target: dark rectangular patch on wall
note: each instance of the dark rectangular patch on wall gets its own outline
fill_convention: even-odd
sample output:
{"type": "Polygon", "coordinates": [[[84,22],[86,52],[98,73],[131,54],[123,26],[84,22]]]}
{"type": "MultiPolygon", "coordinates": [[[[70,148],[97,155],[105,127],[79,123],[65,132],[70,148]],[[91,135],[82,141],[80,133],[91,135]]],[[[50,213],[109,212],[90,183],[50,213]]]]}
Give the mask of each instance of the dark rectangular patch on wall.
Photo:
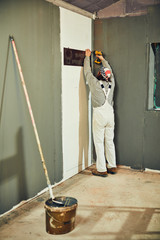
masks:
{"type": "Polygon", "coordinates": [[[73,49],[68,48],[64,48],[64,65],[79,66],[83,66],[84,59],[85,55],[85,51],[73,49]]]}
{"type": "Polygon", "coordinates": [[[151,44],[154,54],[154,59],[155,57],[154,62],[154,108],[159,109],[160,109],[160,43],[153,43],[151,44]]]}

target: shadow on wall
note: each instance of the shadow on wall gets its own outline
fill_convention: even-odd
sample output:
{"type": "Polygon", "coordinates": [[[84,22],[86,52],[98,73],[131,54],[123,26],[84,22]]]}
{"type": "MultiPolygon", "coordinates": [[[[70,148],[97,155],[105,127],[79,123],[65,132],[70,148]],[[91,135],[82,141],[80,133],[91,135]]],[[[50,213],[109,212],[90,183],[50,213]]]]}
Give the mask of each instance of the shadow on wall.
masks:
{"type": "Polygon", "coordinates": [[[85,168],[88,167],[88,163],[89,137],[89,132],[88,113],[88,107],[89,91],[86,85],[83,72],[83,68],[81,68],[79,86],[79,155],[78,168],[78,172],[81,172],[83,169],[83,158],[84,160],[84,166],[85,168]]]}
{"type": "Polygon", "coordinates": [[[119,88],[118,81],[116,79],[116,74],[114,72],[113,70],[113,72],[115,77],[115,84],[114,95],[113,99],[114,105],[113,104],[114,109],[115,121],[114,139],[116,154],[116,164],[119,165],[120,163],[118,157],[120,153],[120,149],[118,149],[118,144],[119,138],[118,140],[119,130],[119,117],[117,113],[118,109],[117,105],[119,92],[119,88]]]}
{"type": "Polygon", "coordinates": [[[8,210],[21,201],[27,199],[27,190],[25,172],[24,162],[23,139],[22,129],[21,127],[18,131],[16,138],[16,145],[17,153],[13,156],[10,157],[6,159],[1,159],[0,162],[0,193],[1,191],[0,198],[0,214],[1,214],[8,210]],[[12,183],[11,185],[10,183],[15,179],[17,184],[17,188],[13,189],[12,183]],[[16,200],[14,196],[18,196],[17,197],[16,200]],[[16,193],[14,194],[14,190],[16,193]]]}

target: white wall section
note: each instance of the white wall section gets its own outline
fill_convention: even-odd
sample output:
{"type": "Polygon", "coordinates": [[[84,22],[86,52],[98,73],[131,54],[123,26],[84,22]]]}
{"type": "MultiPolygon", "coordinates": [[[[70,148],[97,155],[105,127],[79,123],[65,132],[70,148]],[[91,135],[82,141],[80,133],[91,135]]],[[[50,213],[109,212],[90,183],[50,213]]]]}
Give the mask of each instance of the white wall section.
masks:
{"type": "Polygon", "coordinates": [[[79,14],[70,11],[62,8],[60,8],[61,45],[62,61],[62,132],[63,154],[63,164],[64,180],[72,176],[91,164],[91,104],[89,92],[84,80],[83,71],[83,67],[79,66],[67,66],[63,64],[63,48],[70,48],[80,50],[84,50],[91,47],[92,20],[79,14]]]}

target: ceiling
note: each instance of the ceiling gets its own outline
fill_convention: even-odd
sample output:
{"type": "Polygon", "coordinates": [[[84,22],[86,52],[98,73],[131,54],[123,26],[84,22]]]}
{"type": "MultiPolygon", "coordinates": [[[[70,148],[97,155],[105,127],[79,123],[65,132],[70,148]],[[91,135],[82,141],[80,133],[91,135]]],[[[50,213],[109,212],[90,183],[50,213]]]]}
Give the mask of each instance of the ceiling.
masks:
{"type": "Polygon", "coordinates": [[[98,11],[107,7],[113,4],[114,3],[120,1],[118,0],[98,0],[100,1],[94,0],[64,0],[64,1],[80,8],[86,11],[93,13],[98,12],[98,11]]]}
{"type": "Polygon", "coordinates": [[[63,1],[79,8],[88,12],[95,14],[96,13],[97,18],[109,18],[114,17],[133,16],[137,16],[146,14],[148,6],[152,6],[155,5],[160,4],[160,0],[97,0],[63,0],[63,1]]]}

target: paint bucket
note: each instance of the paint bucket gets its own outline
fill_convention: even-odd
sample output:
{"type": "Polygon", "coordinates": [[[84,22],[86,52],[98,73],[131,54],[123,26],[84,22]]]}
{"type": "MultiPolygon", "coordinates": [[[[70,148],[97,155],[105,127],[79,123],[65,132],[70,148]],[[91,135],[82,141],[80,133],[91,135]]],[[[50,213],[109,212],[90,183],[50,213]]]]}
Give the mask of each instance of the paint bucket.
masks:
{"type": "Polygon", "coordinates": [[[51,198],[49,199],[45,202],[46,218],[46,232],[50,234],[64,234],[69,232],[73,230],[75,226],[76,209],[77,209],[78,204],[76,199],[75,198],[60,196],[62,197],[57,197],[53,200],[59,201],[63,203],[63,205],[58,204],[54,202],[53,202],[51,198]]]}

